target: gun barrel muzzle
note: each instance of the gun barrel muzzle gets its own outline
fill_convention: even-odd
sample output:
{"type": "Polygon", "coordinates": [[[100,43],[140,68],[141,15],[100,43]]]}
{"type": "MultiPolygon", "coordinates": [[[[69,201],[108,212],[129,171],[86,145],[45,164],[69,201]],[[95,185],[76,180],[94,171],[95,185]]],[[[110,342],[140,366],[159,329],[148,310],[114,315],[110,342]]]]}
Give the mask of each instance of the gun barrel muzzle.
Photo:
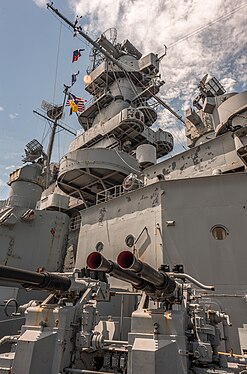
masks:
{"type": "Polygon", "coordinates": [[[161,290],[166,293],[170,294],[174,292],[177,286],[175,281],[170,277],[166,273],[158,271],[146,263],[143,262],[135,257],[132,252],[128,251],[122,251],[118,256],[117,263],[120,267],[126,271],[129,270],[135,273],[140,277],[153,285],[157,289],[161,290]]]}
{"type": "Polygon", "coordinates": [[[105,258],[101,253],[97,252],[92,252],[87,258],[86,262],[87,266],[90,270],[103,271],[122,281],[126,281],[132,284],[134,288],[150,293],[154,293],[154,287],[150,284],[131,271],[127,270],[123,270],[119,265],[112,261],[105,258]]]}

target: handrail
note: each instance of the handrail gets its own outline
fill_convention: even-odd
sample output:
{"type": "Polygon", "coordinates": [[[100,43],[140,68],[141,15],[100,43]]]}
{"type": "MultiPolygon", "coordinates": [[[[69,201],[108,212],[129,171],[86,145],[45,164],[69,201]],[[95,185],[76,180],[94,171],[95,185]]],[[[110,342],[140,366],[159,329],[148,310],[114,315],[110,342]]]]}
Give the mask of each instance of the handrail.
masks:
{"type": "Polygon", "coordinates": [[[100,203],[105,202],[122,195],[124,192],[123,186],[121,185],[118,185],[111,187],[102,191],[98,192],[96,196],[96,205],[100,203]]]}

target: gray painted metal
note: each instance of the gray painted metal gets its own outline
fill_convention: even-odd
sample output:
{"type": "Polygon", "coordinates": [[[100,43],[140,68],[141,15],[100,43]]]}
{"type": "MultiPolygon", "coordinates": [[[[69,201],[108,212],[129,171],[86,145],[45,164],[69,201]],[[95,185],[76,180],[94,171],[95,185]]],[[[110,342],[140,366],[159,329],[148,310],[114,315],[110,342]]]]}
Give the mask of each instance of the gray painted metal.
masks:
{"type": "MultiPolygon", "coordinates": [[[[7,217],[0,224],[0,238],[1,242],[0,263],[6,265],[22,268],[28,270],[35,270],[40,267],[53,271],[57,271],[62,269],[69,224],[69,219],[66,214],[58,212],[32,210],[26,209],[12,208],[11,213],[15,217],[15,221],[9,221],[12,216],[7,217]]],[[[0,221],[3,216],[5,212],[0,212],[0,221]]]]}
{"type": "MultiPolygon", "coordinates": [[[[216,79],[204,77],[199,84],[199,93],[194,100],[195,109],[187,110],[185,124],[189,150],[156,164],[156,159],[165,155],[174,148],[171,134],[160,129],[156,131],[150,128],[157,118],[156,110],[148,101],[153,98],[166,106],[156,95],[163,83],[159,78],[159,61],[153,52],[144,57],[128,40],[120,44],[107,39],[106,34],[94,42],[82,32],[78,23],[71,23],[50,5],[51,9],[73,28],[84,36],[97,50],[94,54],[94,63],[86,89],[93,96],[93,100],[78,118],[85,132],[72,141],[68,153],[62,158],[57,179],[55,170],[52,183],[40,197],[44,185],[47,181],[44,165],[35,160],[12,174],[10,180],[12,192],[6,203],[1,205],[0,218],[1,264],[34,271],[39,268],[55,272],[65,271],[71,285],[67,291],[56,290],[43,301],[27,302],[39,298],[34,292],[0,283],[0,318],[3,318],[5,299],[14,299],[23,304],[11,317],[0,322],[0,337],[2,342],[9,340],[6,336],[18,333],[20,320],[25,319],[15,343],[0,356],[0,373],[27,374],[74,372],[85,373],[160,374],[164,371],[168,374],[245,373],[247,365],[247,333],[246,308],[247,282],[245,245],[247,220],[246,211],[247,158],[246,93],[228,94],[216,79]],[[133,260],[128,274],[114,263],[122,251],[130,251],[133,260]],[[94,251],[101,260],[99,265],[86,269],[86,259],[94,251]],[[142,277],[156,285],[137,292],[128,281],[136,286],[143,282],[142,277]],[[168,272],[173,287],[167,292],[157,289],[163,286],[168,272]],[[105,283],[106,277],[100,270],[110,273],[105,283]],[[119,280],[110,275],[121,275],[119,280]]],[[[168,107],[177,118],[182,119],[168,107]]]]}

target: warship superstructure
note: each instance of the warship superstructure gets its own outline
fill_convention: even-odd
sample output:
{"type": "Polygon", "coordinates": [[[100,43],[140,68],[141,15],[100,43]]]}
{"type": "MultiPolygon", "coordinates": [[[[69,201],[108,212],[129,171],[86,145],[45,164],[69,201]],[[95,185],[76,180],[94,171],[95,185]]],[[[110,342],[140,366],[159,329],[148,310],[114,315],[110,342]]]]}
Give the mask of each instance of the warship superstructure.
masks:
{"type": "MultiPolygon", "coordinates": [[[[50,164],[50,151],[46,154],[38,140],[32,140],[26,147],[23,167],[12,173],[9,180],[11,191],[0,212],[0,351],[0,374],[48,374],[77,373],[165,374],[247,373],[247,282],[245,245],[247,221],[245,187],[247,156],[247,92],[227,93],[217,79],[204,76],[201,80],[192,107],[186,111],[185,121],[156,95],[163,84],[159,74],[159,58],[154,52],[144,56],[129,40],[119,43],[103,34],[95,41],[83,32],[78,22],[72,23],[49,3],[49,7],[75,31],[93,45],[93,65],[87,76],[85,89],[93,98],[78,117],[83,132],[72,141],[67,154],[62,158],[59,167],[50,164]],[[157,104],[161,105],[185,124],[188,150],[166,159],[162,158],[173,150],[173,137],[168,131],[151,128],[157,118],[157,104]]],[[[64,107],[53,108],[54,132],[64,107]]],[[[66,86],[65,99],[69,93],[66,86]]]]}

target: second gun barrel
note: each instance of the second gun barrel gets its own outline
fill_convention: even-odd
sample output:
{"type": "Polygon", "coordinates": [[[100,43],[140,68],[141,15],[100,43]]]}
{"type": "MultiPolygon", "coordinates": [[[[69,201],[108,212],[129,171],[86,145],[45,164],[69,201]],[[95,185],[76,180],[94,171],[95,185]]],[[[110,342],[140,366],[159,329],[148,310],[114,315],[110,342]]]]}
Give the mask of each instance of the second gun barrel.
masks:
{"type": "Polygon", "coordinates": [[[118,255],[117,262],[120,267],[126,271],[131,271],[140,277],[153,285],[157,289],[161,290],[167,294],[172,294],[175,290],[177,286],[175,280],[170,277],[164,272],[158,271],[149,265],[136,258],[130,251],[123,251],[118,255]]]}

